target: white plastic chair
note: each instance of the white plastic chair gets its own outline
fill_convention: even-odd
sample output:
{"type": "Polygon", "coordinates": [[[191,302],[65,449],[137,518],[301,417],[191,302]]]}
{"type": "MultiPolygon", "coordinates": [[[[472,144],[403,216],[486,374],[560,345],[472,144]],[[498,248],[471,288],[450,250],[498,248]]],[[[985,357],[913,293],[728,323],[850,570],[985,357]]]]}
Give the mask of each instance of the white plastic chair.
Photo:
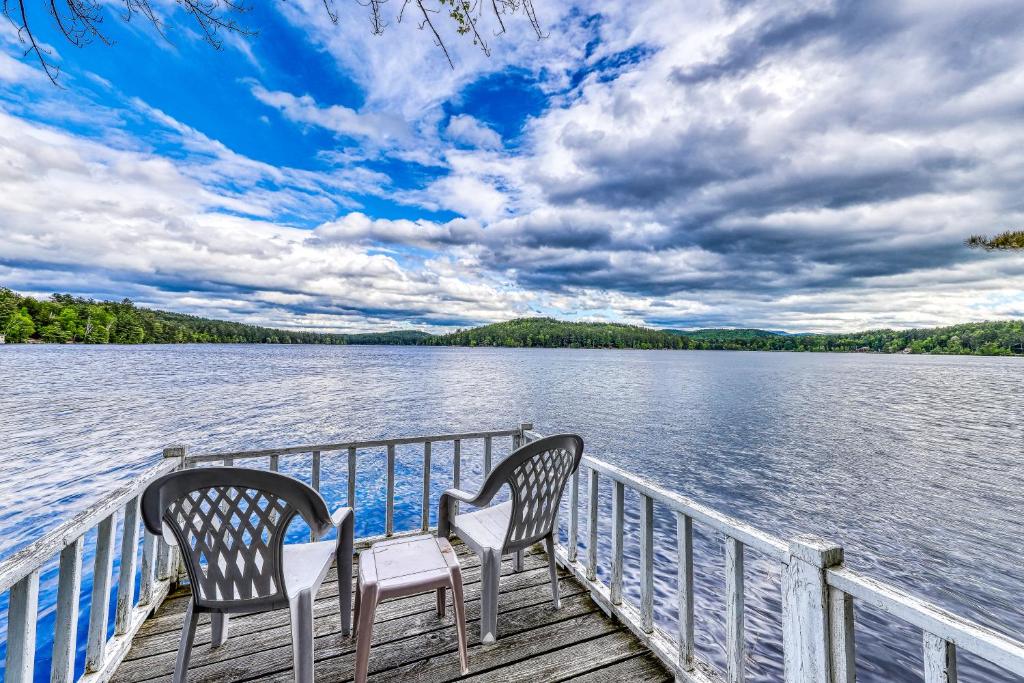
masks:
{"type": "Polygon", "coordinates": [[[476,496],[455,488],[444,491],[440,499],[438,515],[438,535],[446,539],[453,532],[481,557],[482,573],[481,639],[484,644],[496,641],[499,586],[502,557],[515,553],[517,571],[522,571],[522,551],[543,539],[548,556],[552,596],[556,609],[560,607],[557,571],[554,550],[554,533],[561,496],[568,478],[578,467],[583,451],[583,440],[578,435],[563,434],[547,437],[525,445],[513,452],[490,473],[476,496]],[[509,487],[511,500],[472,512],[456,514],[457,501],[476,507],[487,506],[504,486],[509,487]]]}
{"type": "Polygon", "coordinates": [[[185,615],[173,679],[174,683],[185,683],[199,613],[211,613],[212,647],[219,647],[227,640],[229,614],[262,612],[289,607],[291,619],[295,682],[312,683],[314,663],[313,602],[333,560],[337,562],[342,636],[350,634],[354,513],[345,506],[330,516],[325,501],[315,490],[294,478],[272,472],[232,467],[189,469],[168,474],[152,483],[143,494],[142,509],[146,529],[180,548],[191,586],[191,599],[185,615]],[[296,515],[301,515],[317,540],[337,528],[338,540],[284,545],[286,531],[296,515]]]}

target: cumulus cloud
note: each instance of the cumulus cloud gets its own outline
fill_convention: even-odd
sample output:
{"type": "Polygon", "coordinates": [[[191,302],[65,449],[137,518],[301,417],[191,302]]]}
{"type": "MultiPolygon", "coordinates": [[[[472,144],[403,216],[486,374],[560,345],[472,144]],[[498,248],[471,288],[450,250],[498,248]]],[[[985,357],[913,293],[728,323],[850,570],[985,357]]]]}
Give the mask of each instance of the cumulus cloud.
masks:
{"type": "MultiPolygon", "coordinates": [[[[115,138],[117,112],[99,137],[68,133],[51,97],[33,104],[36,118],[54,117],[52,128],[18,118],[28,105],[9,103],[0,127],[1,264],[29,287],[74,280],[68,274],[87,265],[91,278],[136,285],[149,300],[194,308],[204,305],[255,322],[339,328],[482,323],[536,310],[670,326],[749,325],[802,331],[933,324],[1024,315],[1024,256],[967,251],[963,237],[1024,224],[1020,193],[1024,175],[1024,15],[1012,0],[960,4],[866,0],[760,0],[736,2],[653,0],[640,6],[602,0],[563,3],[546,22],[552,37],[537,43],[511,30],[489,58],[454,36],[455,72],[410,21],[393,24],[383,38],[370,36],[360,16],[331,25],[317,0],[275,6],[364,89],[358,109],[320,100],[289,88],[251,83],[251,95],[297,126],[321,128],[357,145],[321,151],[332,172],[287,168],[250,159],[138,100],[131,111],[155,121],[183,156],[157,156],[138,140],[115,138]],[[462,111],[466,86],[514,67],[546,94],[545,107],[527,117],[517,138],[504,140],[483,113],[462,111]],[[389,173],[397,168],[414,178],[397,188],[389,173]],[[293,226],[292,215],[306,215],[308,231],[293,226]]],[[[21,83],[30,76],[0,55],[0,79],[21,83]]]]}
{"type": "Polygon", "coordinates": [[[461,114],[452,117],[449,122],[446,131],[447,136],[454,141],[482,149],[497,149],[502,147],[502,137],[495,131],[470,115],[461,114]]]}

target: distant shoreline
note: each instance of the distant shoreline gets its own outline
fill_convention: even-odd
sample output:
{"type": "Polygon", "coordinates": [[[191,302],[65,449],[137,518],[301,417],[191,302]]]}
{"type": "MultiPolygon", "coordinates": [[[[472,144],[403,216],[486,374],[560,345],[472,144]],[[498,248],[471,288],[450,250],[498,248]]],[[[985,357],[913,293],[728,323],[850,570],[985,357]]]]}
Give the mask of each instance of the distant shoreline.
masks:
{"type": "Polygon", "coordinates": [[[131,301],[96,301],[59,293],[44,301],[0,287],[0,333],[8,343],[47,344],[155,344],[210,343],[414,346],[663,350],[715,350],[1002,356],[1024,356],[1024,320],[967,323],[943,327],[902,330],[881,329],[854,333],[815,333],[797,334],[754,328],[720,328],[689,330],[654,328],[616,323],[562,321],[550,318],[523,318],[437,335],[418,330],[359,333],[327,333],[284,330],[139,307],[131,301]]]}
{"type": "Polygon", "coordinates": [[[0,347],[64,347],[68,346],[93,348],[98,347],[135,348],[156,347],[211,346],[264,346],[273,347],[296,346],[308,347],[325,346],[342,347],[346,346],[383,348],[394,347],[420,347],[462,349],[566,350],[639,352],[650,351],[678,352],[682,351],[705,352],[728,352],[810,354],[866,355],[891,356],[905,355],[928,356],[991,357],[1024,358],[1024,354],[1015,353],[947,352],[924,352],[882,351],[780,349],[740,348],[656,348],[646,349],[625,347],[537,346],[495,346],[452,344],[411,344],[383,343],[327,344],[312,342],[292,342],[284,343],[262,342],[157,342],[96,344],[83,342],[52,343],[34,340],[30,342],[1,344],[0,347]]]}

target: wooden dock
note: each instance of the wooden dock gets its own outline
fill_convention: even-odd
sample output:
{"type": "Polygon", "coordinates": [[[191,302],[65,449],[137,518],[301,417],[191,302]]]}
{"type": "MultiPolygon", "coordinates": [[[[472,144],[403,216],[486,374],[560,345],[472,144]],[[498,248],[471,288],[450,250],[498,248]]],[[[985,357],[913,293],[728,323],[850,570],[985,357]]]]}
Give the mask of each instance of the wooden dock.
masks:
{"type": "MultiPolygon", "coordinates": [[[[480,560],[460,543],[456,545],[463,568],[470,647],[470,680],[505,681],[531,680],[536,681],[665,681],[674,678],[660,662],[624,625],[604,614],[582,585],[561,569],[562,608],[556,611],[551,604],[546,558],[540,548],[526,556],[522,573],[514,573],[510,559],[505,562],[501,584],[498,642],[484,647],[479,642],[480,560]]],[[[433,593],[388,601],[377,609],[370,663],[370,679],[377,681],[443,681],[460,679],[456,635],[450,606],[444,619],[436,616],[433,593]]],[[[189,681],[277,681],[284,683],[292,681],[291,639],[287,609],[269,613],[232,617],[228,641],[218,649],[211,649],[209,618],[201,620],[189,668],[189,681]]],[[[174,592],[142,626],[112,680],[118,683],[171,680],[185,606],[190,598],[187,586],[174,592]]],[[[340,636],[335,569],[321,587],[315,607],[316,680],[345,681],[353,678],[355,640],[340,636]]]]}

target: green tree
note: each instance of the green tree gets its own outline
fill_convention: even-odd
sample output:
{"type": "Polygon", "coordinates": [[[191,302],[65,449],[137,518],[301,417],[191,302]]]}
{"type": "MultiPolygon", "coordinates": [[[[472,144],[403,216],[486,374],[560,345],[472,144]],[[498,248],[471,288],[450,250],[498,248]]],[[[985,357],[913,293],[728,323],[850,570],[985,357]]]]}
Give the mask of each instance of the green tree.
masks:
{"type": "Polygon", "coordinates": [[[25,342],[35,333],[35,326],[26,308],[24,307],[9,317],[4,328],[4,333],[7,341],[16,343],[25,342]]]}

